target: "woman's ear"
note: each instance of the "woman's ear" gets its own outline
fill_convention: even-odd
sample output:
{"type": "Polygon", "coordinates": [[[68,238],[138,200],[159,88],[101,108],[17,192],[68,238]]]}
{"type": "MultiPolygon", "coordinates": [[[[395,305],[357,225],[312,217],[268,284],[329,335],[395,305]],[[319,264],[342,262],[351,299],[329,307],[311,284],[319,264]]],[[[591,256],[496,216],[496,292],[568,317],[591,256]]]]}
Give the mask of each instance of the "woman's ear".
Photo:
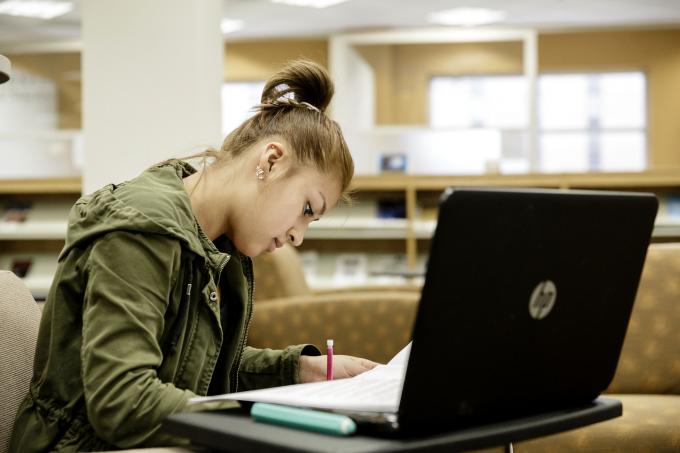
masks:
{"type": "Polygon", "coordinates": [[[258,164],[261,169],[264,170],[264,177],[269,175],[275,167],[279,167],[282,163],[286,161],[287,151],[283,144],[279,142],[270,142],[266,143],[265,147],[260,156],[258,164]]]}

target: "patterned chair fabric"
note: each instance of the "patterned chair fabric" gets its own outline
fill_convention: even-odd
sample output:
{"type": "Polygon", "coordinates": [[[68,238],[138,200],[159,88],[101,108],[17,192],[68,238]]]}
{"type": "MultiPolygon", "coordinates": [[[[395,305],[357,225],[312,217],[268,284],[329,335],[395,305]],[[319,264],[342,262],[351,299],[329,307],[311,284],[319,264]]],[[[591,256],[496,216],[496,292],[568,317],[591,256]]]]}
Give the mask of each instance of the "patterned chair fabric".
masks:
{"type": "Polygon", "coordinates": [[[27,393],[33,369],[33,362],[41,313],[40,309],[27,288],[19,278],[10,271],[0,271],[0,356],[2,360],[0,367],[0,382],[2,386],[2,401],[0,405],[0,453],[4,453],[8,451],[9,438],[14,424],[14,419],[19,406],[24,397],[27,393]]]}
{"type": "Polygon", "coordinates": [[[387,361],[409,342],[419,296],[417,292],[386,291],[381,293],[374,292],[362,293],[340,293],[336,295],[303,296],[277,300],[276,303],[255,304],[253,321],[249,333],[249,344],[254,347],[267,348],[282,348],[291,344],[312,343],[321,347],[325,345],[326,339],[333,338],[335,343],[334,353],[359,356],[383,363],[387,361]]]}
{"type": "Polygon", "coordinates": [[[680,396],[672,395],[646,395],[612,394],[611,396],[621,401],[623,405],[623,416],[604,422],[578,429],[515,444],[515,451],[523,453],[601,452],[641,453],[680,452],[680,396]]]}
{"type": "Polygon", "coordinates": [[[649,248],[632,314],[615,377],[608,390],[611,393],[670,394],[680,395],[680,244],[670,243],[666,244],[653,244],[649,248]]]}

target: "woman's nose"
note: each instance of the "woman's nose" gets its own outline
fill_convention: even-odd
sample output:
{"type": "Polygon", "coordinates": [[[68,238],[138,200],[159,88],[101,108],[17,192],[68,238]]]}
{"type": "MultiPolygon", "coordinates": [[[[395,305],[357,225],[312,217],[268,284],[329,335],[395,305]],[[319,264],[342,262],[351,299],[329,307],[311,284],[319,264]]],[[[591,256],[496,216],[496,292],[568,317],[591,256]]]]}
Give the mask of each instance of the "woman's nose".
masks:
{"type": "Polygon", "coordinates": [[[292,245],[296,247],[300,246],[303,242],[304,236],[309,226],[310,219],[298,220],[288,231],[288,239],[292,245]]]}
{"type": "Polygon", "coordinates": [[[302,244],[304,237],[304,232],[301,230],[294,228],[292,228],[288,233],[288,239],[293,246],[298,247],[302,244]]]}

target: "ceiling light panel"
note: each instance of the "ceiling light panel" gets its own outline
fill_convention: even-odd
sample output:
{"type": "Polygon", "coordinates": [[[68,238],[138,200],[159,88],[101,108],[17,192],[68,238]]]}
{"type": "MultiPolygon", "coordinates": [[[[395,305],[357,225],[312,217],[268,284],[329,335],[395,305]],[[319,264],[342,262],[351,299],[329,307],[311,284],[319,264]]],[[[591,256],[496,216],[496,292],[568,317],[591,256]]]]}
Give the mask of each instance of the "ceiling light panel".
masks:
{"type": "Polygon", "coordinates": [[[244,24],[242,20],[235,19],[223,18],[220,23],[220,27],[223,34],[231,33],[239,30],[243,28],[244,24]]]}
{"type": "Polygon", "coordinates": [[[324,8],[345,2],[349,0],[270,0],[274,3],[284,4],[288,5],[304,7],[319,8],[324,8]]]}
{"type": "Polygon", "coordinates": [[[462,7],[433,13],[428,16],[430,22],[444,25],[465,26],[473,26],[484,25],[499,22],[505,19],[506,13],[502,11],[482,8],[472,8],[462,7]]]}
{"type": "Polygon", "coordinates": [[[7,0],[0,3],[0,14],[24,17],[38,18],[48,20],[65,14],[73,10],[74,5],[70,2],[42,1],[29,1],[7,0]]]}

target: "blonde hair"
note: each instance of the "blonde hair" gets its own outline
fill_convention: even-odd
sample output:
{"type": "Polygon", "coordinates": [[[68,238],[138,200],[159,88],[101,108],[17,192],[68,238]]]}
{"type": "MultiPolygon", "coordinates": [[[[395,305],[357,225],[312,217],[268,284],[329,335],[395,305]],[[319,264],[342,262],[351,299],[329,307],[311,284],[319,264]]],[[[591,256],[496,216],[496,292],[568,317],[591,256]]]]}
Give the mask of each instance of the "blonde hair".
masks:
{"type": "Polygon", "coordinates": [[[242,154],[258,142],[269,137],[281,137],[289,144],[295,157],[300,164],[313,166],[322,172],[338,177],[341,187],[342,200],[350,202],[348,189],[354,172],[353,160],[338,123],[329,118],[325,113],[334,93],[334,87],[327,70],[313,61],[300,59],[292,61],[287,64],[267,81],[262,93],[260,104],[254,107],[255,114],[226,136],[219,151],[211,149],[188,158],[203,157],[213,157],[217,165],[242,154]]]}

